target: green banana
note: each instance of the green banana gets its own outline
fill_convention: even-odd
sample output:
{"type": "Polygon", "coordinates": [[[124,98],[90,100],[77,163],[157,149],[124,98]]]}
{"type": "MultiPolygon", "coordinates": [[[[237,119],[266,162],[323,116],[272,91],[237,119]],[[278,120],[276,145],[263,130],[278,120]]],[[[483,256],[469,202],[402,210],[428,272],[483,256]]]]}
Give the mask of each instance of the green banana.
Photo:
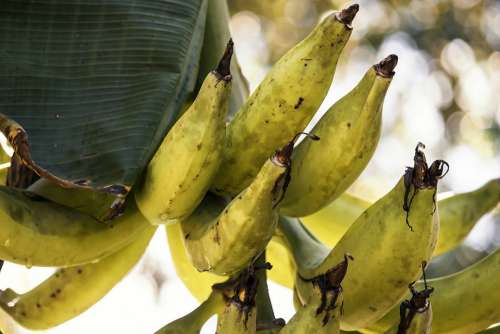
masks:
{"type": "Polygon", "coordinates": [[[343,283],[346,302],[344,316],[341,321],[342,329],[349,330],[363,328],[381,317],[404,296],[407,284],[418,278],[420,263],[429,260],[435,247],[439,226],[438,215],[434,214],[435,206],[434,197],[438,180],[444,175],[445,161],[437,160],[428,169],[420,143],[415,150],[415,163],[413,168],[408,168],[405,174],[393,189],[364,212],[353,224],[331,252],[313,237],[297,220],[281,219],[278,225],[294,258],[298,273],[302,278],[309,279],[326,272],[341,260],[342,254],[349,253],[357,259],[352,265],[343,283]]]}
{"type": "MultiPolygon", "coordinates": [[[[474,191],[454,195],[438,201],[440,225],[439,237],[433,256],[440,255],[458,246],[483,215],[495,208],[500,201],[500,179],[493,179],[474,191]]],[[[300,219],[326,246],[332,247],[340,240],[343,235],[364,210],[370,206],[370,202],[346,193],[321,210],[309,216],[300,219]]]]}
{"type": "Polygon", "coordinates": [[[24,327],[38,330],[51,328],[75,317],[93,305],[114,287],[130,270],[140,259],[155,231],[155,227],[150,226],[133,242],[122,250],[103,259],[98,262],[85,265],[59,269],[51,276],[32,290],[23,294],[18,294],[9,288],[0,293],[0,307],[6,312],[17,322],[24,327]]]}
{"type": "Polygon", "coordinates": [[[206,300],[212,292],[211,286],[214,284],[219,283],[227,279],[227,277],[214,274],[210,272],[200,272],[192,265],[189,258],[184,245],[184,236],[181,229],[180,224],[171,224],[165,226],[171,256],[173,261],[177,276],[179,277],[190,292],[199,302],[206,300]]]}
{"type": "Polygon", "coordinates": [[[222,312],[225,302],[222,294],[213,291],[204,302],[193,311],[185,316],[170,323],[155,332],[155,334],[198,334],[203,326],[209,318],[215,314],[222,312]]]}
{"type": "Polygon", "coordinates": [[[245,267],[263,251],[274,233],[278,217],[278,205],[284,194],[288,181],[291,154],[296,137],[273,155],[263,166],[251,185],[230,202],[224,209],[221,203],[218,211],[213,203],[217,199],[212,195],[207,195],[191,217],[181,221],[181,225],[185,239],[185,246],[193,264],[199,271],[210,271],[219,275],[231,275],[245,267]]]}
{"type": "MultiPolygon", "coordinates": [[[[493,324],[500,322],[500,309],[497,304],[500,299],[500,289],[498,289],[498,277],[500,277],[500,249],[498,249],[477,263],[457,273],[448,276],[427,280],[428,284],[435,289],[431,299],[433,312],[432,333],[437,334],[469,334],[482,330],[493,324]]],[[[380,333],[386,331],[397,323],[399,318],[399,307],[394,307],[381,319],[367,328],[380,333]]],[[[425,287],[425,283],[420,281],[415,285],[416,289],[421,289],[425,287]]]]}
{"type": "Polygon", "coordinates": [[[87,263],[98,260],[117,251],[128,244],[150,225],[147,222],[136,207],[134,202],[128,203],[123,215],[106,224],[76,210],[53,202],[27,191],[0,186],[0,216],[2,224],[0,231],[0,258],[15,263],[26,265],[27,267],[38,266],[68,267],[87,263]]]}
{"type": "Polygon", "coordinates": [[[231,299],[226,305],[224,309],[221,314],[219,314],[217,325],[217,332],[215,333],[222,334],[226,333],[229,334],[247,334],[256,333],[257,329],[256,324],[256,310],[255,306],[243,310],[239,302],[233,302],[231,299]]]}
{"type": "Polygon", "coordinates": [[[340,317],[343,303],[341,282],[344,278],[347,271],[348,261],[351,258],[346,254],[344,261],[334,267],[326,273],[307,281],[303,279],[298,275],[296,281],[296,285],[294,289],[294,301],[297,312],[284,327],[280,333],[285,334],[296,334],[319,333],[332,334],[339,333],[340,329],[340,317]]]}
{"type": "Polygon", "coordinates": [[[186,218],[198,205],[207,191],[220,164],[225,134],[225,120],[228,110],[228,101],[231,88],[230,62],[233,51],[233,44],[230,40],[217,69],[208,74],[194,102],[167,134],[148,166],[143,184],[135,194],[135,199],[140,210],[151,224],[163,224],[186,218]]]}
{"type": "Polygon", "coordinates": [[[432,307],[429,298],[434,290],[434,288],[427,286],[427,282],[425,276],[425,262],[422,262],[422,268],[424,285],[424,289],[418,292],[414,287],[415,282],[411,283],[409,287],[411,294],[411,299],[403,301],[400,306],[400,320],[398,325],[389,330],[386,334],[430,334],[433,314],[432,313],[432,307]]]}
{"type": "Polygon", "coordinates": [[[439,255],[452,249],[459,245],[465,238],[475,225],[476,222],[485,214],[495,208],[500,201],[500,179],[496,179],[488,182],[476,190],[469,192],[455,195],[451,197],[438,201],[440,221],[440,232],[434,256],[439,255]]]}
{"type": "Polygon", "coordinates": [[[296,148],[293,158],[292,171],[290,186],[284,199],[280,212],[286,216],[300,217],[309,215],[319,210],[334,200],[346,190],[357,178],[367,165],[374,153],[380,137],[382,117],[382,107],[385,95],[394,75],[393,71],[397,63],[397,56],[390,55],[379,63],[370,68],[355,88],[331,107],[311,131],[322,139],[319,143],[303,142],[296,148]]]}
{"type": "Polygon", "coordinates": [[[212,186],[211,190],[219,194],[235,196],[250,184],[274,149],[283,145],[296,133],[304,129],[320,106],[330,87],[338,59],[349,38],[352,29],[350,25],[359,8],[357,4],[337,13],[331,14],[312,31],[310,35],[283,56],[272,68],[261,83],[237,113],[227,128],[227,140],[224,149],[223,161],[212,186]]]}

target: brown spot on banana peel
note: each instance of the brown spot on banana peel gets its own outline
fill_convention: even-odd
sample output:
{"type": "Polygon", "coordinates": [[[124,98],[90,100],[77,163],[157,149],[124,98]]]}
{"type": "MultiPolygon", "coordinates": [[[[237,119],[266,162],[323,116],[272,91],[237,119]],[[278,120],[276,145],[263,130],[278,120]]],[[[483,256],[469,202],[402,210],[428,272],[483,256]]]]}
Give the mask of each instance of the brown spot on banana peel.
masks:
{"type": "Polygon", "coordinates": [[[276,181],[272,191],[275,196],[276,200],[274,201],[273,208],[277,207],[284,197],[289,184],[291,179],[291,168],[292,166],[291,159],[295,143],[300,136],[304,135],[308,138],[315,141],[320,140],[319,136],[309,133],[303,132],[299,132],[287,143],[280,149],[276,150],[271,159],[271,160],[275,165],[286,168],[285,172],[281,175],[280,175],[276,181]]]}
{"type": "Polygon", "coordinates": [[[449,164],[443,160],[436,160],[428,167],[423,149],[425,149],[425,145],[419,141],[415,149],[414,160],[414,167],[407,167],[405,171],[404,178],[405,191],[404,198],[403,209],[406,213],[406,223],[412,232],[414,230],[409,221],[409,215],[412,203],[415,196],[419,189],[434,189],[433,202],[433,214],[436,209],[436,194],[438,181],[444,177],[449,172],[449,164]],[[413,191],[410,198],[410,192],[413,187],[413,191]]]}
{"type": "Polygon", "coordinates": [[[23,127],[19,124],[5,115],[0,113],[0,130],[8,140],[21,162],[39,176],[46,178],[54,182],[64,188],[81,188],[88,189],[110,193],[120,197],[125,197],[130,190],[130,187],[126,185],[111,185],[99,188],[90,187],[90,182],[87,184],[81,184],[71,181],[63,179],[51,173],[34,162],[31,157],[28,136],[23,127]]]}
{"type": "Polygon", "coordinates": [[[339,21],[345,24],[347,28],[352,29],[352,25],[351,27],[352,22],[356,15],[359,10],[359,6],[358,4],[354,4],[339,12],[336,16],[339,21]]]}

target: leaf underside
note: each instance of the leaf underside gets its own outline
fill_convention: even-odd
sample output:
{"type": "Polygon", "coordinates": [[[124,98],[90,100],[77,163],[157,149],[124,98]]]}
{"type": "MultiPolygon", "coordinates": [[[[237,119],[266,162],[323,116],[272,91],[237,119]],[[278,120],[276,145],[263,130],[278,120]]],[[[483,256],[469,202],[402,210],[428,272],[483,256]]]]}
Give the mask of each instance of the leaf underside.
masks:
{"type": "Polygon", "coordinates": [[[109,0],[105,1],[93,0],[80,1],[68,0],[2,0],[0,7],[0,112],[17,122],[26,130],[32,160],[42,168],[62,179],[87,184],[97,189],[112,185],[131,186],[149,160],[181,109],[187,95],[194,87],[203,38],[206,10],[206,0],[109,0]]]}

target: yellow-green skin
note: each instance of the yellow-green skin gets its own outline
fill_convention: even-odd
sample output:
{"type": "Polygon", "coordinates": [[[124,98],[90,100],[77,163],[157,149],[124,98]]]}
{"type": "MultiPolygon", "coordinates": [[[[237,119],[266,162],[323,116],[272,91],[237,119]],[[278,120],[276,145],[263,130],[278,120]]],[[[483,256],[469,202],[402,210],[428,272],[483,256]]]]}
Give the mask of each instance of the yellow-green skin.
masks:
{"type": "Polygon", "coordinates": [[[218,314],[217,329],[216,334],[252,334],[256,333],[256,319],[257,311],[255,307],[253,307],[249,310],[248,315],[246,322],[245,321],[245,314],[239,305],[233,302],[229,301],[222,312],[218,314]]]}
{"type": "MultiPolygon", "coordinates": [[[[483,215],[495,208],[500,201],[500,179],[494,179],[474,191],[455,195],[438,201],[440,225],[439,237],[433,256],[437,256],[458,246],[483,215]]],[[[316,236],[327,246],[332,247],[340,240],[343,235],[364,210],[370,206],[370,202],[345,193],[321,210],[309,216],[300,219],[310,230],[316,236]]]]}
{"type": "Polygon", "coordinates": [[[495,208],[500,201],[500,179],[496,179],[490,181],[481,187],[474,191],[460,194],[442,200],[438,202],[441,227],[437,245],[433,255],[436,256],[448,251],[459,245],[465,238],[475,225],[478,220],[485,214],[495,208]]]}
{"type": "Polygon", "coordinates": [[[212,292],[211,285],[225,281],[229,277],[214,274],[210,272],[200,272],[192,265],[184,245],[184,236],[181,229],[180,224],[170,224],[165,227],[167,234],[167,238],[171,256],[173,261],[177,276],[178,276],[186,287],[195,298],[200,302],[206,300],[212,292]]]}
{"type": "MultiPolygon", "coordinates": [[[[409,327],[406,332],[406,334],[432,334],[432,318],[433,320],[432,304],[429,304],[429,307],[424,312],[420,313],[417,312],[411,322],[409,327]]],[[[388,334],[398,334],[398,327],[399,323],[398,323],[385,333],[388,334]]]]}
{"type": "Polygon", "coordinates": [[[136,207],[133,201],[127,206],[123,215],[105,224],[88,215],[83,214],[76,210],[50,201],[35,197],[22,190],[0,186],[0,259],[28,266],[66,267],[84,264],[101,259],[113,253],[132,242],[138,234],[147,229],[149,225],[136,207]]]}
{"type": "Polygon", "coordinates": [[[236,273],[245,267],[262,252],[271,238],[276,226],[278,217],[277,208],[274,204],[281,194],[282,190],[276,188],[276,182],[286,171],[285,167],[279,166],[269,159],[249,187],[231,201],[223,211],[214,219],[207,223],[206,219],[187,219],[180,222],[185,238],[185,246],[193,264],[199,271],[209,271],[219,275],[228,275],[236,273]]]}
{"type": "MultiPolygon", "coordinates": [[[[337,307],[329,313],[331,317],[325,326],[322,322],[326,312],[317,313],[317,310],[321,303],[321,298],[318,290],[312,286],[312,283],[302,281],[301,283],[308,286],[303,289],[309,289],[311,293],[308,301],[302,304],[294,290],[294,305],[297,311],[295,314],[279,333],[282,334],[308,334],[312,333],[323,334],[338,334],[340,331],[340,320],[341,316],[340,312],[342,300],[342,296],[340,295],[336,303],[337,307]]],[[[329,301],[329,296],[327,296],[327,304],[329,301]]]]}
{"type": "Polygon", "coordinates": [[[379,141],[381,129],[383,101],[391,80],[377,74],[373,66],[367,72],[362,79],[354,89],[331,107],[315,126],[311,132],[321,138],[318,142],[303,140],[294,151],[292,167],[292,178],[280,211],[284,215],[295,217],[301,217],[309,215],[319,210],[340,196],[358,177],[371,159],[379,141]]]}
{"type": "MultiPolygon", "coordinates": [[[[493,324],[500,322],[500,309],[498,305],[500,298],[500,290],[498,286],[500,274],[500,249],[497,250],[477,263],[457,273],[448,276],[427,280],[428,286],[433,287],[434,291],[430,298],[433,310],[432,334],[466,334],[475,333],[488,327],[493,324]]],[[[372,330],[380,333],[385,331],[399,321],[399,306],[395,307],[374,325],[368,327],[372,330]]],[[[414,287],[420,291],[424,285],[420,280],[414,287]]]]}
{"type": "MultiPolygon", "coordinates": [[[[434,189],[422,189],[417,192],[413,200],[408,220],[414,231],[410,230],[405,221],[406,213],[403,208],[405,190],[403,176],[393,189],[364,212],[353,224],[331,252],[327,254],[314,240],[309,242],[312,246],[309,248],[304,245],[297,246],[297,240],[304,244],[308,237],[302,232],[293,233],[288,229],[279,228],[285,233],[296,262],[298,273],[304,278],[312,278],[324,273],[343,260],[344,254],[349,253],[355,258],[349,265],[349,269],[342,283],[344,290],[344,313],[341,324],[343,330],[351,330],[363,328],[381,317],[396,304],[407,292],[408,284],[418,279],[421,273],[421,261],[428,262],[436,245],[439,228],[439,221],[437,211],[433,214],[434,206],[433,199],[434,189]],[[292,234],[302,234],[302,238],[297,238],[292,234]]],[[[299,295],[303,292],[298,289],[299,295]]]]}
{"type": "Polygon", "coordinates": [[[500,334],[500,325],[498,325],[493,327],[492,327],[485,330],[477,333],[478,334],[500,334]]]}
{"type": "Polygon", "coordinates": [[[144,252],[156,228],[150,226],[140,234],[136,240],[122,250],[103,259],[97,263],[67,268],[59,269],[51,276],[35,288],[23,294],[18,294],[10,289],[0,292],[0,307],[22,326],[34,330],[48,329],[63,323],[79,315],[97,302],[113,288],[132,268],[139,260],[144,252]]]}
{"type": "Polygon", "coordinates": [[[231,88],[231,81],[222,79],[217,73],[211,71],[206,78],[194,102],[169,131],[148,166],[143,184],[135,194],[135,199],[140,210],[152,225],[163,224],[187,217],[203,199],[221,162],[222,151],[225,135],[225,120],[228,110],[228,101],[231,88]]]}
{"type": "Polygon", "coordinates": [[[351,29],[347,27],[336,18],[336,14],[331,14],[312,31],[310,35],[288,52],[273,66],[264,79],[242,107],[228,126],[223,162],[211,188],[215,193],[234,196],[250,184],[266,160],[274,151],[292,139],[296,133],[303,131],[321,104],[329,89],[338,59],[351,33],[351,29]]]}
{"type": "Polygon", "coordinates": [[[158,330],[155,334],[198,334],[205,323],[212,316],[223,311],[225,302],[221,294],[219,293],[211,293],[203,303],[193,311],[185,316],[170,323],[158,330]]]}
{"type": "Polygon", "coordinates": [[[105,220],[105,218],[109,213],[116,198],[114,195],[107,193],[94,191],[90,189],[76,188],[63,188],[48,179],[41,178],[26,189],[36,194],[59,204],[67,206],[89,215],[90,215],[101,221],[105,220]]]}

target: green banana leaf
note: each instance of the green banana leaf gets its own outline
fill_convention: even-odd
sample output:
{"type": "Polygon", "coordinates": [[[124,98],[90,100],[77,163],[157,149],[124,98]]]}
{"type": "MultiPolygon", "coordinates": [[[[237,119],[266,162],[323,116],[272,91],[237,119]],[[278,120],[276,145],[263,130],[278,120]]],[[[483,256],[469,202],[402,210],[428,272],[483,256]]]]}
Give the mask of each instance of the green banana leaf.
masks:
{"type": "Polygon", "coordinates": [[[2,0],[0,6],[0,112],[17,122],[26,130],[31,157],[35,164],[61,179],[98,188],[111,186],[129,188],[149,161],[164,136],[180,112],[188,94],[194,89],[203,39],[208,0],[91,0],[79,1],[57,0],[2,0]]]}

